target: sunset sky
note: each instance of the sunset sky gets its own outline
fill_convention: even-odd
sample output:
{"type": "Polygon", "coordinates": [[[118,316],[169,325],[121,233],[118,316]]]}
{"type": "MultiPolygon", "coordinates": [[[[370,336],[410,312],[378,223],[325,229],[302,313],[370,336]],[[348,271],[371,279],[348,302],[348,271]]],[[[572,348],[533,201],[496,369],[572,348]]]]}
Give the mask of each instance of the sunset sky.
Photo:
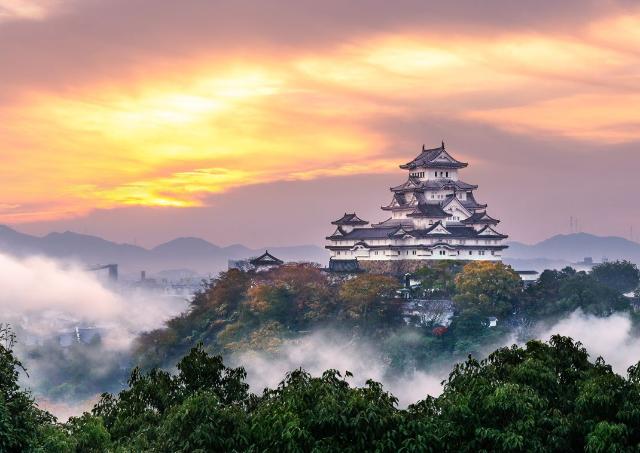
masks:
{"type": "Polygon", "coordinates": [[[502,219],[501,230],[516,240],[531,242],[568,231],[570,215],[578,218],[581,231],[629,237],[631,225],[640,233],[640,8],[638,1],[515,1],[312,0],[0,0],[0,143],[1,169],[0,222],[33,234],[70,230],[148,246],[179,236],[199,236],[221,245],[241,243],[251,246],[322,243],[332,220],[354,209],[367,220],[385,220],[379,207],[390,200],[389,186],[401,183],[406,174],[396,166],[415,157],[422,145],[437,146],[443,139],[453,155],[471,165],[461,173],[463,180],[480,185],[477,200],[489,203],[489,214],[502,219]]]}

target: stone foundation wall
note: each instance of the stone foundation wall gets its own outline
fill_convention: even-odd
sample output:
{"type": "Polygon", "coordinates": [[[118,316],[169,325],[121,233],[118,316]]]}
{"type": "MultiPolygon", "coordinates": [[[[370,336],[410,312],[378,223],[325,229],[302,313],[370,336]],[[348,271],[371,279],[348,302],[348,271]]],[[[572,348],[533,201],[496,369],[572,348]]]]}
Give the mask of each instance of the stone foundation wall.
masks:
{"type": "MultiPolygon", "coordinates": [[[[363,260],[358,262],[359,268],[369,273],[401,276],[407,273],[412,273],[421,268],[430,267],[438,263],[442,262],[442,260],[379,260],[363,260]]],[[[460,262],[464,262],[462,259],[460,262]]]]}

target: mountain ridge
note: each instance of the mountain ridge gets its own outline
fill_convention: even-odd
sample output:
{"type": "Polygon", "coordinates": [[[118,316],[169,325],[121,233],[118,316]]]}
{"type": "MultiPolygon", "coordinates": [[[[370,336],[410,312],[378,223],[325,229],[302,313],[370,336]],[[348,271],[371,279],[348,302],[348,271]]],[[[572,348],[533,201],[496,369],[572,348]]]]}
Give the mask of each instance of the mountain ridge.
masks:
{"type": "MultiPolygon", "coordinates": [[[[326,250],[317,245],[303,245],[251,248],[238,244],[219,246],[201,238],[189,236],[178,237],[150,248],[131,244],[114,242],[100,237],[69,231],[53,232],[41,237],[20,232],[6,225],[0,225],[0,250],[16,256],[43,255],[58,259],[78,261],[87,265],[113,263],[118,263],[124,273],[136,273],[141,270],[157,272],[173,269],[187,269],[206,274],[213,274],[226,269],[229,260],[244,259],[261,254],[267,249],[276,256],[286,261],[310,261],[326,265],[329,257],[326,250]]],[[[552,267],[563,267],[590,257],[597,262],[603,259],[626,259],[640,264],[640,244],[617,236],[599,236],[587,233],[559,234],[533,244],[526,244],[515,241],[508,243],[509,247],[504,254],[504,261],[518,269],[532,268],[539,270],[552,267]]]]}
{"type": "MultiPolygon", "coordinates": [[[[0,225],[0,250],[14,256],[42,255],[57,259],[77,261],[89,265],[96,264],[117,263],[124,272],[132,273],[141,270],[156,272],[172,269],[189,269],[205,274],[213,274],[226,269],[229,260],[245,259],[263,253],[266,248],[252,249],[240,244],[234,244],[222,247],[197,237],[179,237],[150,248],[107,240],[100,237],[67,231],[63,232],[53,232],[41,237],[20,232],[5,225],[0,225]]],[[[285,261],[296,260],[310,261],[325,264],[328,260],[328,254],[322,247],[311,245],[297,245],[281,247],[269,247],[269,250],[285,261]]]]}
{"type": "Polygon", "coordinates": [[[640,243],[616,236],[599,236],[584,232],[568,234],[558,234],[546,239],[530,245],[514,241],[509,243],[509,248],[505,252],[505,257],[524,259],[536,258],[561,259],[572,261],[578,261],[591,256],[596,262],[604,258],[613,259],[626,259],[636,262],[640,262],[640,243]]]}

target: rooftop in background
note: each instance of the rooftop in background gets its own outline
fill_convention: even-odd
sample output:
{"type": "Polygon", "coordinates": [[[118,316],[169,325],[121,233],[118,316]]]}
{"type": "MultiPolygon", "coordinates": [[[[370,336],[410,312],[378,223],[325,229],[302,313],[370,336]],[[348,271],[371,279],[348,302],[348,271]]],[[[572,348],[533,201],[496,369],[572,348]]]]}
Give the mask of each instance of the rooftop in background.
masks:
{"type": "Polygon", "coordinates": [[[266,250],[264,254],[260,255],[260,256],[250,260],[250,264],[257,267],[264,266],[269,266],[280,265],[285,262],[281,260],[272,255],[266,250]]]}

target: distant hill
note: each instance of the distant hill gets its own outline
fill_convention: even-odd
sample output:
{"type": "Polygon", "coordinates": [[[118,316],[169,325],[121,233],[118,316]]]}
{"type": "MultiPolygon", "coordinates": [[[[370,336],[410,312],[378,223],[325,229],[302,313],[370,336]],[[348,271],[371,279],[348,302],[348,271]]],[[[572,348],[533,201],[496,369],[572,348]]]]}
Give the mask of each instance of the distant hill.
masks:
{"type": "MultiPolygon", "coordinates": [[[[117,263],[123,273],[135,273],[144,270],[155,273],[167,270],[177,270],[194,271],[202,275],[213,274],[226,269],[229,260],[241,259],[259,255],[267,248],[276,256],[286,261],[310,261],[326,265],[329,256],[326,250],[318,246],[306,245],[252,249],[240,244],[223,247],[211,243],[200,238],[190,237],[177,238],[149,249],[134,245],[117,243],[94,236],[71,232],[53,233],[40,237],[21,233],[9,227],[0,225],[0,251],[19,256],[38,254],[60,259],[69,259],[88,264],[100,264],[117,263]]],[[[583,233],[558,235],[532,245],[512,241],[504,255],[504,261],[518,269],[531,269],[560,268],[588,257],[599,263],[602,259],[626,259],[640,264],[640,244],[618,237],[604,237],[583,233]]]]}
{"type": "MultiPolygon", "coordinates": [[[[174,269],[190,270],[205,275],[215,273],[227,269],[228,259],[243,259],[262,254],[266,248],[253,249],[240,245],[221,247],[199,238],[188,237],[178,238],[149,249],[134,245],[117,243],[94,236],[71,232],[51,233],[43,237],[39,237],[21,233],[6,226],[0,225],[0,251],[16,256],[41,255],[59,259],[72,260],[90,265],[99,264],[117,263],[123,273],[136,273],[140,270],[155,272],[174,269]]],[[[309,261],[324,264],[328,263],[328,254],[323,248],[311,245],[284,247],[269,247],[269,252],[286,261],[309,261]]]]}
{"type": "Polygon", "coordinates": [[[625,259],[640,264],[640,244],[620,237],[610,236],[603,237],[585,233],[575,233],[577,234],[557,235],[533,245],[528,245],[517,242],[511,242],[504,254],[505,262],[519,263],[518,267],[525,263],[537,263],[536,268],[541,264],[547,267],[557,267],[562,264],[574,263],[582,260],[586,257],[592,257],[595,262],[600,262],[605,258],[610,260],[625,259]]]}

